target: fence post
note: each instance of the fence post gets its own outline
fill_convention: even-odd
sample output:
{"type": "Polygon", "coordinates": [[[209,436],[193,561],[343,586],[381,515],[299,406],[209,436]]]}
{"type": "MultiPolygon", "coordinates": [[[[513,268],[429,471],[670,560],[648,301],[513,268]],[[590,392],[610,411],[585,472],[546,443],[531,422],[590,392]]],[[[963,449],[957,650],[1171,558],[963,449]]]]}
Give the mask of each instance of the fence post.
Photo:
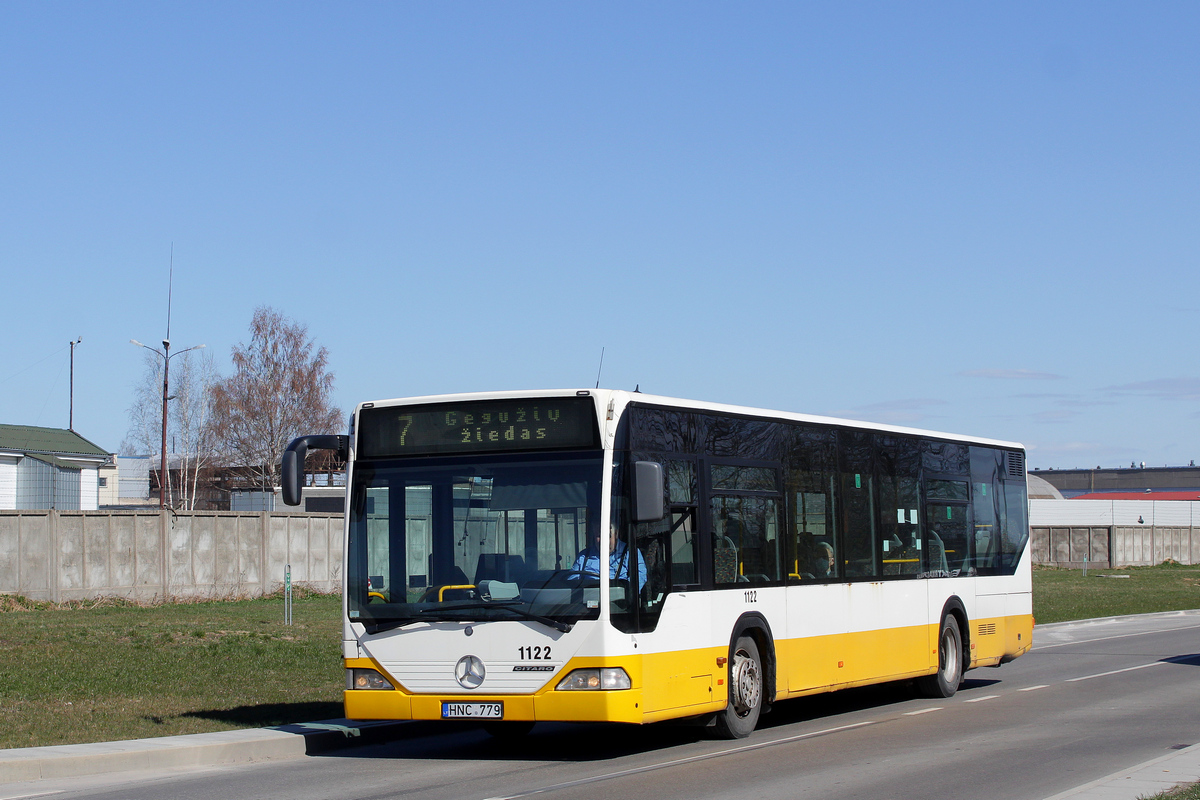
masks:
{"type": "Polygon", "coordinates": [[[159,555],[161,567],[161,578],[162,600],[167,601],[170,597],[170,566],[169,537],[167,529],[167,511],[161,509],[158,513],[159,521],[159,555]]]}
{"type": "Polygon", "coordinates": [[[49,563],[51,572],[50,579],[50,590],[52,602],[61,603],[61,557],[59,535],[56,510],[49,510],[48,515],[48,525],[51,548],[49,563]]]}
{"type": "Polygon", "coordinates": [[[262,569],[260,573],[260,597],[273,592],[273,580],[268,576],[272,575],[270,554],[271,534],[270,515],[264,511],[259,511],[259,518],[260,533],[262,544],[262,569]]]}

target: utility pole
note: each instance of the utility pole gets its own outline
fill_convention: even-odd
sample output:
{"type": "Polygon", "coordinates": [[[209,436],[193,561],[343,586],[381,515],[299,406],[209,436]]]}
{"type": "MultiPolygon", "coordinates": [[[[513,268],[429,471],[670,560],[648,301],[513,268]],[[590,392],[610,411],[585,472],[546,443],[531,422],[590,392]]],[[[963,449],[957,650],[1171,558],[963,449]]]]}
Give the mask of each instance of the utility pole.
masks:
{"type": "MultiPolygon", "coordinates": [[[[162,340],[163,350],[159,350],[131,338],[131,343],[157,353],[163,360],[162,421],[160,466],[160,509],[164,509],[166,505],[166,498],[169,475],[167,471],[167,453],[168,401],[168,386],[169,360],[172,356],[169,351],[170,343],[171,298],[173,281],[173,242],[172,244],[168,292],[167,336],[162,340]]],[[[206,344],[201,344],[176,352],[175,356],[194,350],[206,348],[206,344]]]]}
{"type": "Polygon", "coordinates": [[[73,377],[74,349],[82,340],[82,336],[78,336],[76,340],[70,342],[70,378],[69,401],[69,430],[73,432],[73,377]]]}
{"type": "Polygon", "coordinates": [[[167,442],[168,400],[170,399],[168,392],[169,359],[190,351],[205,348],[206,344],[200,344],[172,354],[169,352],[170,344],[169,338],[162,340],[163,350],[151,347],[131,338],[130,343],[149,350],[159,355],[163,360],[164,369],[162,399],[162,423],[160,469],[160,508],[165,508],[165,504],[167,480],[167,456],[166,452],[167,442]]]}
{"type": "Polygon", "coordinates": [[[169,474],[167,470],[167,455],[168,397],[169,349],[169,338],[162,340],[164,351],[163,355],[164,363],[163,390],[162,395],[162,414],[160,476],[160,509],[165,508],[166,487],[169,482],[169,474]]]}

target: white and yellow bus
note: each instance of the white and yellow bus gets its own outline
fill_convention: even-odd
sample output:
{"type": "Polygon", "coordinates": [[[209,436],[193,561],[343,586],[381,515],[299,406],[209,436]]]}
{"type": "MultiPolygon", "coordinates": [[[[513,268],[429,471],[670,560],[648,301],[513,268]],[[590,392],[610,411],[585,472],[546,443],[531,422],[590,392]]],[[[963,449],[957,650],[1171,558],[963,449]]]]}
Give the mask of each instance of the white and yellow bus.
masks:
{"type": "Polygon", "coordinates": [[[285,501],[298,503],[307,449],[338,449],[348,464],[344,575],[345,714],[351,719],[479,719],[493,732],[521,732],[541,720],[643,723],[685,718],[710,722],[722,736],[744,737],[776,701],[855,686],[908,679],[932,696],[952,696],[968,668],[999,665],[1029,651],[1033,627],[1024,453],[1020,444],[843,420],[598,389],[451,395],[363,403],[355,409],[349,436],[301,436],[283,456],[285,501]]]}

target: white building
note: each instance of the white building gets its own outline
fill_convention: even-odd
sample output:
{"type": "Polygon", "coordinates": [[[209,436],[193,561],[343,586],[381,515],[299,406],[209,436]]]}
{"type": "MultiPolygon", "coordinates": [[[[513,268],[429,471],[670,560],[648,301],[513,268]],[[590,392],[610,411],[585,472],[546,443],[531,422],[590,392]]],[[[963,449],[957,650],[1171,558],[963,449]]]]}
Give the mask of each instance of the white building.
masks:
{"type": "Polygon", "coordinates": [[[101,468],[111,463],[111,454],[73,431],[54,428],[0,424],[0,510],[56,509],[61,510],[95,510],[99,508],[101,468]]]}

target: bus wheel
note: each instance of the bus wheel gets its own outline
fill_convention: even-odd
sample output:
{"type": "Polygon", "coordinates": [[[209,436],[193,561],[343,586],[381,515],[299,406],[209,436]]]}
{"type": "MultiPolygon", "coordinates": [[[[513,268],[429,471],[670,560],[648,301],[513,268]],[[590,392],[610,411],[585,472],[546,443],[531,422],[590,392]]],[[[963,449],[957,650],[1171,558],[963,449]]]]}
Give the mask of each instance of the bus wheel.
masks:
{"type": "Polygon", "coordinates": [[[716,717],[716,727],[719,737],[732,739],[747,737],[755,728],[761,712],[763,693],[763,673],[761,659],[756,643],[751,637],[743,636],[737,640],[729,670],[729,698],[727,709],[716,717]]]}
{"type": "Polygon", "coordinates": [[[963,674],[962,639],[957,619],[954,615],[950,614],[943,620],[939,636],[938,659],[938,670],[936,674],[918,679],[917,684],[922,693],[930,697],[948,698],[955,694],[961,682],[963,674]]]}
{"type": "Polygon", "coordinates": [[[499,721],[497,722],[484,722],[482,727],[492,737],[500,740],[524,737],[530,733],[535,723],[531,721],[499,721]]]}

